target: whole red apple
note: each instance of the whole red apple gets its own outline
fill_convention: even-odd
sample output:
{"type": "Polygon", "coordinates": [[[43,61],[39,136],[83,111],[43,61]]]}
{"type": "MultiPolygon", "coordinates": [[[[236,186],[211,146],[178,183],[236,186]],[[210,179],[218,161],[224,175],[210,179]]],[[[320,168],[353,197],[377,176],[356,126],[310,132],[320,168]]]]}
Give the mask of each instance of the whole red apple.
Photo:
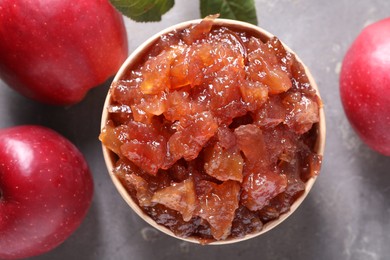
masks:
{"type": "Polygon", "coordinates": [[[53,0],[0,0],[0,76],[8,85],[27,97],[44,103],[58,105],[69,105],[81,101],[90,89],[99,85],[116,73],[128,54],[127,37],[122,15],[115,10],[108,0],[79,0],[75,1],[53,0]]]}
{"type": "Polygon", "coordinates": [[[89,209],[93,193],[93,180],[87,164],[82,154],[70,141],[54,131],[41,126],[25,125],[0,130],[0,259],[12,259],[33,256],[46,252],[57,246],[73,233],[80,224],[89,209]]]}
{"type": "Polygon", "coordinates": [[[343,62],[340,77],[340,88],[341,100],[346,114],[351,124],[363,141],[373,149],[385,155],[390,156],[390,17],[370,25],[364,29],[355,40],[347,52],[343,62]]]}

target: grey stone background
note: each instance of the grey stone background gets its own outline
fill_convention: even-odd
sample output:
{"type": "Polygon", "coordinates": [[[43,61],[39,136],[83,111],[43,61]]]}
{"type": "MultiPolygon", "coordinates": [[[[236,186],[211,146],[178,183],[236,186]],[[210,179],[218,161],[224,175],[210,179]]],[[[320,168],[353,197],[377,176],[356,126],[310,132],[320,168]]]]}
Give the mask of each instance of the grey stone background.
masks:
{"type": "MultiPolygon", "coordinates": [[[[26,99],[7,87],[5,83],[0,80],[0,128],[24,124],[39,124],[53,128],[74,142],[85,155],[93,173],[95,182],[95,193],[92,206],[87,217],[78,230],[58,248],[44,255],[31,259],[138,259],[225,259],[357,259],[389,259],[390,251],[390,157],[382,156],[372,151],[361,142],[351,128],[343,112],[339,97],[338,78],[342,59],[348,47],[364,26],[390,15],[390,0],[362,0],[358,1],[342,0],[257,0],[256,4],[260,26],[277,36],[294,50],[310,69],[318,84],[325,106],[327,125],[327,140],[322,172],[308,197],[294,214],[279,226],[266,234],[248,241],[226,246],[202,246],[180,241],[159,232],[150,227],[131,210],[118,194],[107,173],[98,139],[101,110],[110,81],[92,90],[83,102],[71,107],[50,107],[26,99]]],[[[161,22],[142,24],[125,19],[131,51],[153,34],[173,24],[200,17],[198,1],[176,0],[175,7],[166,14],[161,22]]]]}

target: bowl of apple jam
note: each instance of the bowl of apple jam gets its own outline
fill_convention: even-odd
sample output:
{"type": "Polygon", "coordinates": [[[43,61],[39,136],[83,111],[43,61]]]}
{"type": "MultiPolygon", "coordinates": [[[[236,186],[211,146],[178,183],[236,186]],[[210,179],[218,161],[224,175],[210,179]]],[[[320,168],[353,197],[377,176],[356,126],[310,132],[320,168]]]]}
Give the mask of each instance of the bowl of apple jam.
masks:
{"type": "Polygon", "coordinates": [[[190,21],[173,26],[153,36],[133,52],[122,66],[112,83],[105,102],[102,118],[100,139],[103,145],[104,158],[112,180],[122,197],[139,216],[151,225],[164,233],[186,241],[203,244],[227,244],[242,241],[263,234],[282,222],[297,209],[311,189],[320,171],[325,140],[325,119],[322,104],[317,86],[309,71],[294,52],[273,35],[256,26],[236,21],[209,17],[202,20],[190,21]]]}

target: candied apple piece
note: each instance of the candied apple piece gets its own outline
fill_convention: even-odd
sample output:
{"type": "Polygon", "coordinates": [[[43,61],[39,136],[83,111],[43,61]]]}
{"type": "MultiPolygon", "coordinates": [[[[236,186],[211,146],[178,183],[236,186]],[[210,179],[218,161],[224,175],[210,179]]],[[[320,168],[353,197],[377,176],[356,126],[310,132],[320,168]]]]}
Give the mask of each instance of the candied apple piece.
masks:
{"type": "MultiPolygon", "coordinates": [[[[203,73],[210,79],[210,74],[216,81],[236,80],[245,77],[244,68],[244,59],[242,55],[234,49],[228,44],[224,42],[218,42],[213,44],[209,44],[209,48],[207,58],[204,62],[206,65],[206,60],[208,64],[203,73]],[[232,75],[236,75],[233,78],[232,75]],[[225,77],[225,79],[222,78],[225,77]]],[[[203,50],[201,49],[203,57],[203,50]]]]}
{"type": "Polygon", "coordinates": [[[110,119],[106,124],[106,125],[102,130],[99,136],[99,138],[103,144],[104,145],[109,149],[115,153],[119,155],[120,155],[120,149],[121,145],[122,145],[130,139],[128,128],[126,125],[122,125],[115,127],[112,121],[110,119]]]}
{"type": "Polygon", "coordinates": [[[138,142],[137,140],[133,140],[121,146],[121,150],[123,155],[138,166],[150,174],[155,175],[158,170],[162,166],[161,161],[164,157],[164,149],[159,142],[138,142]]]}
{"type": "Polygon", "coordinates": [[[198,215],[209,223],[211,227],[211,233],[216,240],[222,240],[227,238],[231,232],[232,223],[235,215],[235,211],[239,205],[239,198],[240,186],[238,182],[232,181],[226,181],[219,185],[208,181],[201,181],[197,184],[200,191],[198,194],[199,206],[198,215]]]}
{"type": "Polygon", "coordinates": [[[296,197],[300,195],[305,189],[305,183],[301,180],[300,175],[300,169],[302,162],[298,157],[297,155],[296,155],[293,160],[289,162],[281,161],[279,164],[280,172],[286,176],[287,180],[287,186],[285,191],[283,192],[290,198],[296,199],[296,197]]]}
{"type": "Polygon", "coordinates": [[[287,186],[284,192],[279,194],[270,200],[269,204],[264,207],[259,211],[263,221],[269,221],[277,218],[283,213],[287,212],[290,208],[293,202],[304,192],[305,188],[305,183],[301,180],[300,176],[301,164],[303,163],[299,157],[295,155],[294,159],[289,162],[283,161],[280,162],[279,165],[280,172],[286,176],[287,180],[287,186]]]}
{"type": "Polygon", "coordinates": [[[238,54],[235,54],[239,56],[241,55],[244,59],[244,61],[247,57],[247,50],[244,43],[246,37],[241,34],[243,33],[236,32],[225,27],[222,27],[218,30],[212,30],[209,37],[211,41],[213,40],[217,40],[225,43],[229,45],[231,49],[235,51],[238,54]]]}
{"type": "Polygon", "coordinates": [[[308,179],[317,176],[320,170],[322,162],[322,156],[314,153],[310,151],[305,151],[301,153],[302,167],[300,176],[305,183],[308,179]]]}
{"type": "Polygon", "coordinates": [[[126,182],[126,175],[130,174],[137,173],[141,170],[131,162],[129,161],[124,157],[121,158],[119,158],[115,165],[115,167],[113,170],[113,174],[117,176],[122,182],[126,182]]]}
{"type": "Polygon", "coordinates": [[[167,34],[161,35],[154,45],[150,50],[148,54],[148,56],[156,56],[164,50],[167,50],[172,48],[173,47],[184,45],[184,43],[181,38],[177,33],[173,32],[168,32],[167,34]]]}
{"type": "Polygon", "coordinates": [[[312,128],[313,124],[319,122],[319,108],[317,103],[311,99],[302,94],[298,92],[292,92],[287,94],[283,100],[283,102],[287,108],[288,113],[286,116],[285,123],[294,131],[298,134],[302,134],[308,131],[312,128]]]}
{"type": "Polygon", "coordinates": [[[267,76],[264,77],[263,83],[269,87],[269,93],[272,94],[277,94],[285,92],[289,89],[291,88],[292,84],[286,72],[282,70],[277,68],[273,68],[272,70],[268,68],[265,69],[267,76]]]}
{"type": "MultiPolygon", "coordinates": [[[[188,67],[188,80],[190,83],[191,88],[195,88],[197,86],[201,85],[204,79],[204,75],[203,70],[205,67],[204,63],[201,58],[200,58],[196,56],[191,56],[188,67]]],[[[192,48],[190,51],[195,55],[196,55],[196,51],[192,48]]]]}
{"type": "Polygon", "coordinates": [[[155,115],[160,115],[164,113],[166,111],[167,107],[167,100],[166,93],[162,91],[153,95],[145,95],[143,99],[137,104],[134,104],[131,109],[135,111],[133,116],[135,120],[135,121],[144,122],[143,118],[146,116],[149,120],[147,121],[150,121],[154,114],[155,115]]]}
{"type": "Polygon", "coordinates": [[[165,137],[158,132],[153,125],[137,122],[131,121],[127,126],[129,134],[132,138],[122,145],[120,149],[122,154],[136,165],[142,169],[150,174],[155,175],[164,162],[166,154],[166,149],[167,143],[165,137]]]}
{"type": "Polygon", "coordinates": [[[222,87],[229,86],[220,81],[234,81],[241,75],[243,78],[244,74],[243,67],[244,69],[243,57],[241,56],[236,57],[237,55],[234,50],[232,50],[230,46],[225,43],[221,42],[212,43],[204,42],[205,43],[193,45],[189,50],[191,57],[189,58],[188,75],[188,79],[192,87],[198,86],[204,84],[215,84],[217,89],[219,84],[224,84],[222,87]]]}
{"type": "Polygon", "coordinates": [[[269,164],[269,159],[268,152],[266,149],[262,132],[259,127],[253,124],[248,124],[246,125],[242,125],[235,129],[234,132],[237,138],[237,143],[239,148],[244,154],[246,158],[251,165],[263,166],[263,167],[269,164]]]}
{"type": "Polygon", "coordinates": [[[181,90],[177,90],[170,92],[167,96],[167,108],[165,112],[164,113],[165,118],[170,121],[173,122],[177,120],[178,120],[184,116],[193,114],[194,113],[196,108],[195,106],[190,99],[190,95],[189,94],[186,90],[180,89],[181,90]]]}
{"type": "Polygon", "coordinates": [[[206,173],[215,178],[222,181],[233,180],[240,182],[242,182],[242,173],[244,161],[239,152],[238,149],[230,148],[232,149],[223,149],[220,145],[216,144],[213,148],[206,152],[204,160],[205,160],[204,166],[206,173]]]}
{"type": "Polygon", "coordinates": [[[168,142],[169,146],[169,150],[173,157],[177,160],[182,157],[187,161],[195,159],[198,155],[207,141],[214,135],[218,128],[218,126],[210,112],[204,112],[183,118],[180,122],[178,131],[173,134],[170,138],[168,142]]]}
{"type": "Polygon", "coordinates": [[[151,116],[147,114],[144,110],[139,107],[138,104],[135,104],[131,106],[131,111],[132,109],[134,121],[138,122],[147,123],[151,121],[151,116]]]}
{"type": "Polygon", "coordinates": [[[273,52],[277,59],[280,65],[282,70],[287,72],[290,78],[291,76],[291,67],[294,60],[293,58],[294,58],[292,54],[285,49],[281,42],[277,37],[272,37],[267,43],[267,47],[273,52]]]}
{"type": "Polygon", "coordinates": [[[243,116],[247,114],[248,110],[247,111],[247,106],[240,100],[234,100],[224,106],[217,108],[214,113],[217,119],[219,124],[221,124],[230,125],[233,121],[235,118],[243,116]]]}
{"type": "Polygon", "coordinates": [[[174,53],[173,49],[168,51],[163,51],[155,57],[150,57],[145,63],[141,70],[143,76],[143,80],[140,85],[140,89],[143,94],[156,94],[160,92],[170,88],[170,80],[169,76],[171,64],[174,57],[174,53]]]}
{"type": "Polygon", "coordinates": [[[177,89],[185,86],[190,84],[191,82],[188,75],[190,63],[190,50],[192,49],[187,46],[178,46],[174,49],[175,51],[175,55],[172,62],[170,70],[170,89],[177,89]]]}
{"type": "Polygon", "coordinates": [[[240,89],[243,101],[247,103],[251,110],[255,110],[259,108],[267,101],[268,95],[268,88],[259,82],[246,81],[242,83],[244,84],[240,84],[240,89]]]}
{"type": "Polygon", "coordinates": [[[225,149],[229,149],[236,145],[236,137],[232,131],[228,127],[224,126],[220,126],[217,131],[217,137],[220,145],[225,149]]]}
{"type": "Polygon", "coordinates": [[[149,184],[149,188],[153,193],[164,188],[169,186],[173,183],[173,179],[171,177],[166,171],[162,170],[158,171],[157,175],[152,175],[140,169],[137,173],[137,174],[145,179],[149,184]]]}
{"type": "Polygon", "coordinates": [[[136,197],[140,206],[151,206],[152,204],[151,199],[153,195],[153,191],[151,189],[149,180],[141,177],[142,173],[139,168],[125,158],[120,158],[117,162],[113,170],[113,174],[119,178],[119,179],[124,185],[133,197],[136,197]]]}
{"type": "Polygon", "coordinates": [[[192,178],[189,178],[180,183],[173,183],[172,185],[165,188],[161,190],[156,191],[153,196],[152,202],[157,203],[163,204],[167,207],[177,211],[181,213],[184,221],[189,221],[192,217],[197,204],[196,199],[195,188],[194,183],[192,178]]]}
{"type": "Polygon", "coordinates": [[[163,91],[157,92],[153,95],[144,95],[141,91],[139,87],[140,81],[143,81],[139,79],[129,81],[121,80],[114,84],[110,91],[112,95],[113,101],[119,102],[112,107],[122,108],[122,111],[117,110],[114,112],[110,112],[113,118],[123,119],[124,123],[131,120],[125,120],[128,119],[133,119],[138,122],[142,122],[146,123],[151,121],[151,118],[155,115],[159,115],[163,113],[166,109],[166,96],[163,91]]]}
{"type": "Polygon", "coordinates": [[[211,96],[210,105],[210,109],[214,110],[225,106],[232,102],[240,101],[241,96],[240,87],[241,83],[244,79],[243,68],[239,68],[243,64],[239,65],[229,64],[227,59],[223,61],[227,63],[224,67],[219,70],[214,72],[214,79],[208,83],[208,87],[210,91],[211,96]]]}
{"type": "Polygon", "coordinates": [[[135,174],[127,174],[125,177],[126,182],[136,190],[136,196],[140,205],[140,206],[144,207],[145,206],[150,206],[152,205],[152,201],[153,193],[149,190],[149,186],[147,181],[145,181],[142,177],[138,176],[135,174]]]}
{"type": "Polygon", "coordinates": [[[211,29],[213,25],[213,20],[219,17],[219,13],[215,15],[210,15],[206,17],[199,23],[194,25],[190,28],[185,30],[185,34],[183,38],[183,39],[187,44],[191,44],[202,39],[206,38],[211,29]]]}
{"type": "Polygon", "coordinates": [[[284,122],[286,115],[285,107],[282,103],[281,98],[278,96],[273,95],[269,97],[268,101],[259,109],[254,113],[254,120],[255,124],[263,128],[271,128],[275,127],[281,123],[284,122]]]}
{"type": "Polygon", "coordinates": [[[311,85],[308,77],[305,71],[305,69],[303,65],[299,62],[295,56],[293,56],[292,59],[292,64],[291,69],[293,88],[294,90],[298,90],[304,94],[308,96],[314,97],[316,95],[316,91],[311,85]]]}
{"type": "Polygon", "coordinates": [[[110,105],[107,109],[108,112],[112,121],[116,123],[118,125],[126,124],[130,121],[134,119],[133,118],[132,112],[130,106],[123,104],[121,105],[110,105]]]}
{"type": "Polygon", "coordinates": [[[248,54],[248,58],[249,64],[247,68],[247,75],[251,80],[260,82],[268,87],[270,94],[279,94],[285,92],[292,87],[292,83],[290,78],[286,71],[281,68],[278,62],[277,58],[273,52],[267,48],[266,44],[262,42],[258,39],[252,37],[248,44],[250,49],[255,49],[248,54]]]}
{"type": "Polygon", "coordinates": [[[276,164],[278,160],[290,162],[294,158],[294,154],[296,153],[298,148],[297,144],[300,137],[292,131],[290,131],[288,127],[282,124],[281,124],[273,128],[267,129],[263,131],[264,140],[266,144],[267,150],[269,153],[270,162],[276,164]]]}
{"type": "Polygon", "coordinates": [[[269,203],[269,201],[277,195],[285,190],[287,185],[287,180],[285,176],[271,171],[264,171],[260,172],[252,172],[246,175],[245,176],[242,185],[243,190],[241,196],[242,204],[246,206],[249,210],[255,211],[259,210],[269,203]]]}
{"type": "Polygon", "coordinates": [[[123,104],[130,105],[138,99],[139,99],[142,94],[142,93],[139,88],[139,85],[142,80],[142,75],[138,72],[132,72],[131,74],[132,78],[128,80],[120,80],[116,82],[114,82],[110,89],[110,91],[112,99],[120,104],[123,104]]]}
{"type": "Polygon", "coordinates": [[[193,51],[195,55],[191,58],[194,59],[199,59],[201,63],[203,68],[205,68],[211,66],[215,64],[215,62],[214,58],[219,57],[218,52],[221,52],[215,47],[220,47],[221,45],[204,42],[205,43],[194,45],[193,46],[193,51]]]}

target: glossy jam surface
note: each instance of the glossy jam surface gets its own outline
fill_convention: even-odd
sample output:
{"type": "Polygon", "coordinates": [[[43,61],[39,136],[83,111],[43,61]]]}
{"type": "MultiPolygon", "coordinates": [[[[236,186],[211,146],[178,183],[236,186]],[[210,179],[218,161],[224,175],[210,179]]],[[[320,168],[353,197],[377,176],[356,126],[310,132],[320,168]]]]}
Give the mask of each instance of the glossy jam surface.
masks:
{"type": "Polygon", "coordinates": [[[194,237],[203,243],[240,237],[260,231],[265,223],[278,218],[283,213],[288,211],[291,205],[304,191],[306,181],[318,173],[322,157],[314,152],[321,101],[310,84],[303,67],[292,54],[288,52],[276,37],[264,42],[246,32],[240,32],[229,28],[213,26],[213,20],[205,19],[201,23],[180,31],[176,31],[162,36],[139,63],[128,71],[125,78],[113,83],[110,92],[109,120],[99,136],[104,145],[118,156],[114,172],[143,211],[158,223],[165,226],[181,237],[194,237]]]}

